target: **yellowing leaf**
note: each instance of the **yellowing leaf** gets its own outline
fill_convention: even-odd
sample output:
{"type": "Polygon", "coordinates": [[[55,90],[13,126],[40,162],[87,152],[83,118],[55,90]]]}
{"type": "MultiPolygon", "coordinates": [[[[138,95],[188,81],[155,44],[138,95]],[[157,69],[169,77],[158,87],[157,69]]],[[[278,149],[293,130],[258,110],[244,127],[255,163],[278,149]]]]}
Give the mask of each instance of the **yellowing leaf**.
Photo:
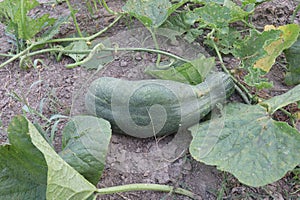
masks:
{"type": "Polygon", "coordinates": [[[277,30],[281,30],[282,32],[279,39],[271,43],[264,47],[264,49],[267,53],[266,56],[265,56],[260,59],[254,64],[254,68],[259,68],[267,72],[270,71],[270,70],[276,59],[282,52],[284,50],[290,47],[296,41],[299,34],[300,28],[298,25],[294,24],[289,24],[284,26],[280,26],[277,28],[273,27],[275,26],[269,25],[265,26],[265,30],[263,31],[277,30]]]}

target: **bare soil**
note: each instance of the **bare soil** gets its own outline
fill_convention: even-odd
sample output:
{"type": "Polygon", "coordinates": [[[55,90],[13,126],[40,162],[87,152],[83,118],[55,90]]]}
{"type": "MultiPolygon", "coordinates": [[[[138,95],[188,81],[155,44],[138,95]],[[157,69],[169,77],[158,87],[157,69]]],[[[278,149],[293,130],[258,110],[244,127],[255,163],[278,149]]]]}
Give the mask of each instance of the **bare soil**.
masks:
{"type": "MultiPolygon", "coordinates": [[[[123,135],[113,134],[107,159],[106,168],[97,187],[104,187],[134,183],[157,183],[171,185],[188,189],[199,195],[205,200],[212,199],[300,199],[300,186],[293,181],[294,174],[289,173],[280,180],[272,184],[259,188],[248,187],[240,183],[232,175],[219,171],[215,167],[205,165],[194,160],[188,153],[188,145],[192,136],[188,132],[184,132],[162,138],[138,139],[123,135]]],[[[47,117],[57,114],[72,116],[78,114],[85,113],[82,97],[87,86],[91,81],[100,76],[109,76],[133,80],[151,78],[143,73],[146,65],[155,62],[156,58],[153,54],[129,53],[120,53],[115,56],[114,61],[99,72],[80,67],[66,70],[65,65],[72,62],[70,58],[64,57],[58,62],[53,55],[48,54],[34,57],[43,61],[36,66],[25,70],[20,68],[17,61],[0,69],[0,118],[4,126],[0,130],[0,144],[7,142],[6,128],[13,116],[23,113],[22,109],[26,101],[33,108],[41,112],[47,117]],[[20,96],[23,101],[17,100],[16,95],[20,96]]],[[[264,3],[257,7],[253,20],[254,24],[261,29],[267,24],[282,25],[288,23],[297,2],[286,0],[275,0],[270,2],[264,3]]],[[[115,18],[101,7],[93,15],[87,11],[85,4],[81,1],[70,1],[78,11],[77,15],[79,26],[89,34],[97,32],[109,24],[115,18]]],[[[135,42],[127,39],[128,33],[140,34],[131,30],[141,26],[138,22],[124,19],[103,35],[115,39],[124,46],[136,46],[135,42]]],[[[259,93],[262,97],[271,97],[285,92],[290,88],[283,84],[285,61],[282,57],[267,76],[274,82],[274,88],[270,90],[265,90],[259,93]]],[[[99,197],[99,199],[189,199],[179,195],[154,192],[131,192],[99,197]]],[[[41,6],[35,11],[40,13],[49,12],[54,18],[69,13],[67,5],[63,3],[53,7],[49,1],[40,0],[41,6]]],[[[9,42],[9,38],[5,35],[4,26],[0,23],[0,53],[5,53],[11,51],[13,47],[9,42]]],[[[59,37],[64,37],[76,32],[74,27],[71,23],[63,26],[59,37]]],[[[121,0],[108,1],[108,5],[114,10],[119,11],[125,2],[121,0]]],[[[66,122],[61,120],[55,141],[56,150],[60,151],[60,131],[66,122]]],[[[232,57],[225,57],[225,63],[234,69],[238,64],[232,57]]],[[[183,48],[175,49],[179,44],[167,45],[167,49],[177,53],[183,48]]],[[[201,45],[195,44],[195,49],[203,54],[209,55],[201,45]]],[[[238,95],[233,95],[230,101],[241,101],[238,95]]],[[[283,113],[278,113],[278,118],[286,119],[283,113]]],[[[30,115],[32,120],[42,121],[41,117],[34,118],[30,115]]],[[[191,52],[180,52],[187,55],[193,56],[191,52]]],[[[0,62],[6,59],[0,57],[0,62]]],[[[299,23],[299,18],[294,22],[299,23]]]]}

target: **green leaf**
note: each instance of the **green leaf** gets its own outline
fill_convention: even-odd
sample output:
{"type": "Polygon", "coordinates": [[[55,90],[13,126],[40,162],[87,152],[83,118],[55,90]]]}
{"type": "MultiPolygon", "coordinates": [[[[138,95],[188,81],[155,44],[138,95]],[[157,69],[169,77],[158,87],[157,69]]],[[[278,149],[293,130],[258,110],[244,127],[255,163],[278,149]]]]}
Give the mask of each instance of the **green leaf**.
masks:
{"type": "Polygon", "coordinates": [[[77,171],[81,174],[88,180],[95,185],[97,184],[100,178],[105,165],[106,156],[111,136],[111,132],[110,123],[104,119],[98,118],[91,116],[74,116],[71,120],[65,127],[62,134],[63,138],[63,150],[59,154],[63,159],[77,171]]]}
{"type": "Polygon", "coordinates": [[[8,128],[8,136],[10,143],[0,146],[0,199],[46,199],[47,172],[47,164],[43,155],[32,143],[28,122],[24,117],[19,116],[12,119],[12,120],[8,128]]]}
{"type": "MultiPolygon", "coordinates": [[[[174,30],[178,32],[178,35],[184,35],[184,39],[191,43],[200,35],[203,33],[203,30],[202,30],[198,28],[193,28],[190,26],[194,25],[195,21],[198,20],[198,16],[196,15],[192,12],[182,12],[178,14],[170,16],[167,21],[166,20],[162,26],[163,27],[169,29],[174,30]]],[[[172,37],[170,39],[173,41],[177,39],[172,37]]]]}
{"type": "Polygon", "coordinates": [[[295,85],[300,83],[300,64],[299,66],[300,60],[300,56],[299,58],[300,52],[300,37],[298,37],[297,41],[288,49],[284,52],[286,57],[287,63],[288,61],[288,67],[287,65],[288,71],[285,77],[285,83],[289,85],[295,85]]]}
{"type": "Polygon", "coordinates": [[[60,29],[60,27],[62,24],[67,22],[69,18],[69,16],[65,16],[63,17],[59,17],[57,21],[55,22],[53,26],[51,26],[48,30],[43,33],[41,38],[39,39],[40,43],[42,41],[46,41],[52,39],[55,35],[59,33],[60,29]]]}
{"type": "Polygon", "coordinates": [[[172,64],[171,66],[166,69],[158,69],[157,67],[153,66],[146,68],[145,73],[146,73],[154,77],[161,79],[171,80],[194,85],[201,83],[205,78],[206,76],[211,70],[215,65],[214,57],[206,58],[203,55],[198,58],[189,62],[185,63],[181,61],[177,61],[173,63],[172,64]]]}
{"type": "Polygon", "coordinates": [[[216,165],[218,169],[232,173],[239,181],[245,184],[256,187],[265,185],[276,181],[283,177],[287,172],[297,166],[300,162],[300,133],[294,128],[290,127],[287,123],[283,122],[274,121],[270,116],[266,109],[259,105],[249,105],[238,103],[235,103],[226,105],[223,111],[223,116],[194,126],[189,129],[192,133],[193,139],[190,146],[190,153],[195,159],[210,165],[216,165]]]}
{"type": "Polygon", "coordinates": [[[250,67],[249,69],[248,67],[248,72],[249,72],[244,78],[245,83],[260,90],[262,89],[266,89],[271,88],[273,87],[273,83],[268,81],[268,79],[264,77],[266,74],[266,72],[258,68],[254,68],[250,67]]]}
{"type": "Polygon", "coordinates": [[[237,5],[231,1],[224,1],[224,4],[222,5],[215,3],[208,3],[204,6],[199,8],[194,9],[194,13],[199,16],[201,22],[202,22],[208,26],[213,29],[216,29],[222,33],[228,33],[229,27],[229,23],[235,22],[243,19],[251,13],[245,11],[237,5]]]}
{"type": "Polygon", "coordinates": [[[281,95],[277,96],[274,97],[268,100],[262,102],[261,104],[267,106],[269,112],[272,114],[277,110],[287,105],[295,102],[300,101],[300,85],[297,85],[297,86],[285,93],[281,95]]]}
{"type": "Polygon", "coordinates": [[[209,3],[204,6],[199,8],[194,9],[194,13],[198,15],[200,19],[200,21],[204,23],[208,26],[213,29],[217,29],[222,30],[220,31],[224,33],[228,32],[228,28],[231,17],[230,9],[221,5],[214,3],[209,3]]]}
{"type": "Polygon", "coordinates": [[[147,1],[128,0],[123,8],[123,11],[128,12],[130,15],[135,17],[142,22],[145,26],[150,27],[158,27],[166,20],[170,13],[167,11],[172,8],[172,4],[167,0],[154,0],[150,1],[146,0],[147,1]]]}
{"type": "Polygon", "coordinates": [[[233,52],[235,43],[239,43],[242,39],[242,37],[239,31],[238,31],[234,28],[229,28],[229,31],[226,33],[216,32],[214,36],[215,37],[214,41],[210,40],[204,40],[205,44],[210,45],[208,46],[214,47],[214,44],[216,44],[220,52],[224,53],[225,54],[229,54],[233,52]]]}
{"type": "Polygon", "coordinates": [[[231,19],[230,21],[231,23],[234,22],[245,19],[245,17],[249,16],[249,15],[253,10],[248,11],[248,12],[243,10],[242,8],[232,1],[228,0],[226,1],[224,1],[224,6],[230,9],[231,19]]]}
{"type": "MultiPolygon", "coordinates": [[[[70,50],[81,51],[90,49],[88,47],[88,46],[85,41],[77,41],[70,43],[65,49],[70,50]]],[[[77,62],[81,60],[85,57],[87,56],[84,54],[65,54],[72,58],[75,62],[77,62]]]]}

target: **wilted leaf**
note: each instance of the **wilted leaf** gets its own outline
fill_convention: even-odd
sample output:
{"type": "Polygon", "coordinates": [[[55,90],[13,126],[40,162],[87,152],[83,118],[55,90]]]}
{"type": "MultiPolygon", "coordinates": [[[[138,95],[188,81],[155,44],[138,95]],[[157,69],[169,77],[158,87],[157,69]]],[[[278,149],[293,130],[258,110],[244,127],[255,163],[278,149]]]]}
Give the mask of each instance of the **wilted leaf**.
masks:
{"type": "Polygon", "coordinates": [[[272,42],[266,46],[265,45],[264,49],[267,53],[265,56],[256,61],[255,65],[254,63],[254,68],[259,68],[267,72],[270,70],[276,59],[283,51],[284,50],[292,46],[292,44],[296,41],[299,34],[300,29],[299,25],[293,24],[289,24],[284,26],[278,26],[280,27],[276,28],[273,26],[266,26],[264,31],[273,30],[271,29],[283,31],[282,32],[279,39],[272,42]]]}
{"type": "Polygon", "coordinates": [[[77,171],[81,174],[88,180],[95,185],[97,184],[100,178],[105,165],[106,155],[111,135],[110,123],[104,119],[98,118],[91,116],[74,116],[71,120],[65,127],[62,134],[63,138],[63,150],[59,154],[63,159],[77,171]]]}
{"type": "MultiPolygon", "coordinates": [[[[113,61],[114,59],[113,53],[110,51],[103,51],[99,50],[94,53],[94,54],[91,58],[91,59],[81,65],[82,66],[88,69],[96,69],[100,70],[105,65],[113,61]]],[[[112,45],[109,39],[97,39],[93,41],[91,47],[92,48],[98,44],[101,43],[106,47],[112,47],[112,45]]]]}
{"type": "Polygon", "coordinates": [[[165,69],[159,69],[155,66],[153,66],[146,68],[145,73],[146,73],[152,76],[160,79],[171,80],[194,85],[201,83],[205,78],[206,76],[211,70],[215,65],[214,59],[213,57],[207,58],[203,57],[205,56],[200,56],[200,57],[196,59],[186,63],[181,61],[177,61],[172,64],[169,68],[165,69]]]}
{"type": "MultiPolygon", "coordinates": [[[[77,41],[70,43],[66,48],[67,50],[71,50],[80,51],[87,50],[89,49],[88,46],[85,41],[77,41]]],[[[77,54],[73,53],[75,54],[65,54],[72,58],[75,62],[77,62],[81,60],[85,57],[86,57],[86,54],[77,54]]]]}
{"type": "Polygon", "coordinates": [[[190,146],[190,153],[195,159],[210,165],[216,165],[218,169],[232,173],[239,181],[250,186],[258,187],[274,182],[278,180],[300,163],[300,133],[294,128],[290,127],[287,123],[283,122],[274,121],[270,116],[266,109],[259,105],[249,105],[238,103],[226,105],[223,111],[224,114],[222,118],[215,118],[210,121],[193,126],[189,129],[192,133],[193,139],[190,146]]]}
{"type": "Polygon", "coordinates": [[[242,60],[243,67],[248,68],[253,66],[260,58],[264,57],[267,53],[264,49],[264,47],[268,45],[272,42],[276,40],[280,37],[281,31],[277,30],[272,30],[268,31],[265,31],[261,33],[259,33],[255,31],[251,31],[249,36],[247,36],[244,40],[238,41],[238,42],[234,44],[234,49],[232,52],[234,56],[242,60]]]}

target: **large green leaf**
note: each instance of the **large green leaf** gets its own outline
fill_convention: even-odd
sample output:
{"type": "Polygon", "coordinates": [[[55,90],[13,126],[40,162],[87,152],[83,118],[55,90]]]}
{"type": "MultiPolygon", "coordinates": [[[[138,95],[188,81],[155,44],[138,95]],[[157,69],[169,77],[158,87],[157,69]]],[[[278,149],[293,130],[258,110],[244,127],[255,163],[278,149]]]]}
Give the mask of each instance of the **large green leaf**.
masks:
{"type": "Polygon", "coordinates": [[[92,183],[96,185],[100,178],[105,165],[106,155],[108,147],[110,141],[111,133],[110,123],[104,119],[98,118],[91,116],[74,116],[71,120],[65,127],[63,131],[63,149],[60,153],[60,156],[77,171],[81,174],[88,180],[92,183]]]}
{"type": "Polygon", "coordinates": [[[80,174],[69,165],[60,157],[40,134],[33,124],[29,122],[24,116],[19,116],[14,118],[9,126],[8,130],[10,145],[5,145],[0,147],[0,181],[0,195],[1,199],[83,199],[87,199],[93,194],[96,189],[95,186],[90,183],[80,174]]]}
{"type": "Polygon", "coordinates": [[[271,118],[271,114],[280,107],[300,100],[300,85],[284,94],[263,102],[259,105],[249,105],[238,103],[228,104],[222,111],[222,117],[213,119],[209,121],[193,126],[189,129],[192,133],[193,139],[190,146],[190,154],[197,160],[210,165],[215,165],[221,170],[228,171],[238,178],[243,183],[252,186],[260,186],[268,184],[278,180],[300,163],[300,134],[297,130],[286,123],[276,121],[271,118]]]}
{"type": "Polygon", "coordinates": [[[130,15],[135,17],[139,20],[147,27],[152,27],[156,28],[160,26],[160,25],[164,23],[170,14],[172,14],[175,10],[186,2],[188,1],[184,0],[174,4],[171,4],[169,0],[154,0],[148,1],[150,0],[142,1],[132,0],[128,0],[123,8],[124,11],[129,13],[130,15]]]}
{"type": "Polygon", "coordinates": [[[47,170],[47,164],[42,153],[32,144],[31,137],[29,132],[28,121],[23,117],[17,117],[13,119],[8,128],[8,135],[10,143],[0,146],[0,199],[46,199],[47,170]]]}
{"type": "Polygon", "coordinates": [[[128,0],[123,8],[124,11],[135,17],[141,21],[144,25],[150,27],[150,26],[157,27],[158,27],[167,19],[168,15],[168,9],[170,9],[172,5],[169,1],[170,0],[160,0],[146,1],[128,0]]]}
{"type": "Polygon", "coordinates": [[[223,121],[218,118],[212,119],[212,121],[193,126],[189,129],[192,133],[193,139],[190,146],[190,153],[195,159],[210,165],[216,165],[218,169],[230,172],[243,183],[252,186],[262,186],[276,181],[283,177],[289,170],[291,170],[300,163],[300,133],[294,128],[290,127],[287,123],[275,121],[270,117],[265,108],[258,105],[249,105],[238,103],[226,105],[224,111],[223,121]],[[222,123],[224,126],[216,125],[222,123]],[[215,125],[213,128],[209,126],[215,125]]]}
{"type": "Polygon", "coordinates": [[[40,152],[44,155],[46,162],[48,166],[47,181],[47,191],[46,195],[47,199],[86,199],[91,196],[96,189],[95,186],[90,183],[80,174],[64,161],[45,140],[30,122],[28,122],[29,133],[31,137],[32,142],[40,152]]]}
{"type": "Polygon", "coordinates": [[[245,11],[242,9],[237,5],[231,1],[225,1],[223,6],[217,3],[208,3],[204,6],[199,8],[194,9],[194,13],[199,16],[200,20],[211,28],[220,30],[223,33],[227,33],[229,28],[229,23],[235,22],[243,19],[251,13],[245,11]]]}

